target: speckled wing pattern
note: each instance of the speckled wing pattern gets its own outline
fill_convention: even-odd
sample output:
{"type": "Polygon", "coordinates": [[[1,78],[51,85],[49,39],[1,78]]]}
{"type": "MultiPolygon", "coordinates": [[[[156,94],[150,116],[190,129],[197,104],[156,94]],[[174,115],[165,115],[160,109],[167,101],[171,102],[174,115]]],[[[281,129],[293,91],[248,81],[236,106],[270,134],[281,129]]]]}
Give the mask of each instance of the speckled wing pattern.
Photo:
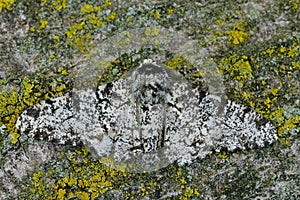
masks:
{"type": "Polygon", "coordinates": [[[142,162],[146,165],[160,162],[184,164],[193,162],[198,158],[203,158],[214,151],[226,150],[233,151],[238,149],[242,150],[257,147],[262,147],[273,142],[278,137],[275,128],[259,114],[244,106],[228,100],[222,113],[218,115],[218,108],[215,103],[219,99],[196,87],[192,87],[178,72],[151,62],[146,62],[129,72],[121,79],[99,86],[95,92],[91,90],[68,93],[61,97],[47,100],[30,108],[21,115],[17,122],[17,127],[29,136],[50,141],[55,141],[62,144],[69,143],[75,145],[82,141],[97,157],[113,155],[114,159],[119,162],[142,162]]]}

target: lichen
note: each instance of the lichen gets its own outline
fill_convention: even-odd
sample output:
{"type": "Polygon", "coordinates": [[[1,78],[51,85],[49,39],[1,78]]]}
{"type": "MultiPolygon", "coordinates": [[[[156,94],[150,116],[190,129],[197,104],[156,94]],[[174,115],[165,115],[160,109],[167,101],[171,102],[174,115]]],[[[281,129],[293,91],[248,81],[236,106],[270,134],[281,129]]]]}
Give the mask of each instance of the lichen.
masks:
{"type": "Polygon", "coordinates": [[[232,30],[228,32],[228,40],[233,43],[231,44],[237,45],[241,43],[245,42],[246,39],[249,38],[250,35],[248,33],[244,32],[244,30],[240,28],[237,28],[237,27],[232,30]]]}
{"type": "MultiPolygon", "coordinates": [[[[294,161],[299,157],[299,113],[289,113],[289,107],[299,108],[299,72],[300,68],[299,55],[299,0],[279,1],[249,1],[242,3],[238,1],[214,1],[213,3],[189,1],[156,1],[156,3],[145,1],[124,2],[120,1],[95,1],[83,2],[60,0],[22,1],[0,0],[1,35],[0,42],[0,69],[5,71],[7,78],[1,78],[0,121],[4,128],[1,132],[1,148],[13,154],[13,148],[26,149],[27,141],[8,146],[6,141],[22,140],[23,135],[15,129],[15,122],[21,112],[30,107],[23,100],[25,94],[27,103],[35,105],[44,99],[49,99],[65,93],[64,84],[68,92],[70,80],[64,76],[71,75],[73,69],[82,67],[82,58],[92,45],[124,30],[148,26],[159,26],[176,31],[183,31],[192,39],[199,40],[199,46],[208,48],[211,56],[223,71],[228,98],[254,109],[274,124],[281,138],[271,147],[244,152],[229,153],[225,151],[217,152],[206,159],[199,160],[191,166],[182,168],[184,186],[187,190],[182,190],[180,179],[177,175],[178,168],[171,165],[155,173],[133,174],[124,176],[119,174],[118,184],[108,189],[103,198],[114,199],[137,199],[148,198],[153,199],[164,198],[168,199],[177,198],[194,192],[190,199],[224,198],[229,199],[241,198],[246,199],[262,198],[289,199],[299,199],[299,163],[294,161]],[[77,31],[70,39],[66,33],[79,22],[86,22],[82,29],[77,31]],[[246,69],[249,62],[251,72],[224,61],[229,61],[235,58],[246,69]],[[80,13],[85,4],[91,5],[95,11],[89,13],[80,13]],[[29,79],[27,92],[22,92],[24,76],[29,79]],[[47,72],[39,75],[41,68],[47,72]],[[52,92],[52,86],[60,89],[52,92]],[[49,84],[59,77],[54,85],[49,84]],[[30,91],[31,84],[35,86],[30,91]],[[100,26],[99,19],[104,25],[100,26]],[[10,106],[7,102],[14,102],[10,106]],[[241,58],[247,55],[247,59],[241,58]]],[[[70,169],[62,170],[70,163],[64,155],[58,159],[60,152],[66,153],[68,148],[60,145],[54,156],[58,160],[49,162],[37,167],[35,172],[43,182],[38,186],[45,197],[47,191],[57,197],[65,197],[72,192],[68,186],[59,185],[69,175],[78,181],[82,178],[70,169]],[[56,184],[60,187],[57,191],[52,187],[56,184]]],[[[100,86],[122,77],[122,75],[148,56],[140,51],[112,62],[100,79],[100,86]],[[143,55],[138,59],[129,59],[138,55],[143,55]]],[[[0,199],[16,199],[16,194],[22,194],[17,188],[21,185],[26,186],[25,181],[12,182],[10,170],[15,170],[16,166],[6,167],[5,160],[12,158],[1,152],[0,189],[0,199]]],[[[40,195],[37,189],[34,195],[28,188],[34,189],[33,173],[27,179],[29,185],[22,192],[24,199],[36,198],[40,195]]],[[[181,63],[177,69],[183,71],[190,64],[179,61],[175,56],[169,58],[166,63],[176,68],[175,62],[181,63]]],[[[87,185],[85,191],[77,190],[77,198],[90,198],[87,185]]],[[[75,168],[89,166],[92,159],[88,157],[77,164],[75,168]]],[[[72,178],[70,185],[76,187],[72,178]]],[[[197,79],[204,74],[195,74],[197,79]]],[[[17,153],[16,157],[24,156],[17,153]]]]}
{"type": "MultiPolygon", "coordinates": [[[[122,193],[122,197],[126,199],[134,199],[144,197],[156,198],[160,196],[162,191],[163,187],[160,183],[160,178],[155,175],[148,173],[139,174],[139,175],[127,173],[123,171],[115,171],[117,170],[104,166],[100,161],[92,161],[87,157],[88,153],[84,147],[80,150],[74,151],[67,157],[68,165],[60,164],[56,160],[56,166],[48,168],[44,171],[38,171],[32,174],[30,179],[24,187],[24,191],[26,191],[24,198],[62,199],[74,198],[85,199],[96,199],[106,194],[107,195],[112,191],[122,193]],[[50,177],[58,177],[53,183],[50,178],[50,177]],[[133,187],[138,184],[137,188],[133,187]],[[57,175],[62,174],[61,177],[57,175]]],[[[175,196],[179,199],[189,199],[193,197],[197,197],[199,193],[197,188],[191,184],[191,180],[188,176],[187,171],[181,167],[169,167],[164,175],[164,176],[170,180],[167,182],[173,182],[174,186],[173,188],[165,188],[171,192],[177,191],[175,196]]]]}
{"type": "Polygon", "coordinates": [[[41,77],[36,77],[33,79],[28,78],[30,77],[25,76],[22,81],[20,91],[14,89],[10,89],[6,91],[1,91],[0,96],[0,114],[1,116],[0,121],[0,125],[5,125],[8,133],[12,136],[10,141],[14,144],[16,144],[20,135],[18,130],[17,130],[15,125],[18,117],[25,109],[39,102],[44,99],[48,99],[55,96],[61,95],[66,88],[65,84],[61,82],[60,78],[49,81],[50,78],[46,79],[41,77]],[[39,82],[43,80],[45,82],[39,82]]]}
{"type": "Polygon", "coordinates": [[[14,4],[14,0],[1,0],[0,3],[0,12],[2,12],[3,8],[4,8],[8,10],[12,10],[12,5],[14,4]]]}

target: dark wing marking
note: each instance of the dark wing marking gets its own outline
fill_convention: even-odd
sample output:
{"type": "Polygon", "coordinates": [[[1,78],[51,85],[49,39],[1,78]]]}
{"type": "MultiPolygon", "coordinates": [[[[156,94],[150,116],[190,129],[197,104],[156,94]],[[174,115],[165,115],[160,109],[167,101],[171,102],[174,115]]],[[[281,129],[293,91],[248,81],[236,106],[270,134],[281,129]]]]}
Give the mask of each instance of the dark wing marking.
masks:
{"type": "Polygon", "coordinates": [[[57,141],[62,144],[67,143],[77,144],[79,139],[98,157],[112,155],[117,162],[129,162],[148,167],[156,163],[157,165],[168,164],[175,161],[181,164],[190,163],[198,158],[202,158],[215,151],[226,150],[231,151],[264,146],[273,142],[277,137],[275,128],[260,115],[249,108],[229,100],[221,113],[216,103],[221,99],[198,88],[194,88],[177,72],[153,63],[146,63],[129,72],[126,76],[114,82],[99,86],[96,92],[92,91],[77,91],[72,97],[69,93],[64,96],[48,100],[30,108],[21,115],[17,122],[18,128],[29,136],[50,141],[57,141]]]}

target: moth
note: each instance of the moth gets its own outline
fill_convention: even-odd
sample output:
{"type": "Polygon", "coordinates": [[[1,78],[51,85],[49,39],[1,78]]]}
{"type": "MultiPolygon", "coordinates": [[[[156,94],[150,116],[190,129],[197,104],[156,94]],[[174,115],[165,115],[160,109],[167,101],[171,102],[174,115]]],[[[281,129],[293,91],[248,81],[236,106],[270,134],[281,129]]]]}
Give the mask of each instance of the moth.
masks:
{"type": "Polygon", "coordinates": [[[43,101],[23,112],[17,121],[17,127],[24,133],[33,138],[61,144],[70,144],[77,145],[82,142],[98,158],[110,156],[118,163],[129,163],[140,169],[152,169],[175,162],[180,165],[189,164],[210,154],[215,151],[225,150],[229,151],[242,150],[269,145],[277,139],[277,132],[270,122],[254,111],[242,105],[229,100],[223,105],[221,113],[216,103],[220,99],[201,88],[195,87],[178,72],[146,59],[141,65],[128,72],[121,79],[102,85],[98,86],[96,90],[75,91],[67,93],[63,96],[43,101]]]}

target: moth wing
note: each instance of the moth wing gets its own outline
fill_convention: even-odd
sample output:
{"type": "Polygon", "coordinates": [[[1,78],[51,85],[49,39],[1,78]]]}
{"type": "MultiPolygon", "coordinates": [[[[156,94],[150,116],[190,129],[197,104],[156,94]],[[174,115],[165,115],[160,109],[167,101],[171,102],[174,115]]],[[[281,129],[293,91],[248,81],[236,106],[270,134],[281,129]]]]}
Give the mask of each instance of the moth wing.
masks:
{"type": "Polygon", "coordinates": [[[45,100],[40,103],[33,106],[29,108],[21,114],[16,123],[17,128],[22,132],[26,134],[30,137],[42,140],[53,141],[63,144],[68,141],[72,141],[74,139],[78,136],[71,131],[75,121],[72,102],[69,93],[68,93],[63,96],[51,99],[45,100]]]}
{"type": "MultiPolygon", "coordinates": [[[[122,135],[118,134],[115,130],[116,124],[120,123],[120,119],[119,116],[123,114],[125,109],[129,106],[128,87],[125,79],[121,78],[119,80],[99,86],[95,94],[95,98],[96,100],[94,105],[95,109],[95,113],[93,110],[94,115],[87,116],[85,121],[87,121],[90,125],[90,131],[86,133],[81,135],[81,139],[86,146],[88,146],[91,151],[93,151],[95,156],[99,158],[112,154],[115,149],[114,143],[117,137],[122,138],[122,135]]],[[[83,106],[87,108],[94,106],[86,104],[88,105],[83,106]]]]}
{"type": "Polygon", "coordinates": [[[257,147],[263,147],[274,142],[278,138],[276,128],[275,130],[274,126],[261,115],[253,110],[235,102],[229,100],[224,110],[224,116],[220,117],[217,121],[218,125],[221,131],[220,136],[215,142],[216,146],[216,150],[226,149],[230,151],[239,150],[249,149],[257,147]]]}

